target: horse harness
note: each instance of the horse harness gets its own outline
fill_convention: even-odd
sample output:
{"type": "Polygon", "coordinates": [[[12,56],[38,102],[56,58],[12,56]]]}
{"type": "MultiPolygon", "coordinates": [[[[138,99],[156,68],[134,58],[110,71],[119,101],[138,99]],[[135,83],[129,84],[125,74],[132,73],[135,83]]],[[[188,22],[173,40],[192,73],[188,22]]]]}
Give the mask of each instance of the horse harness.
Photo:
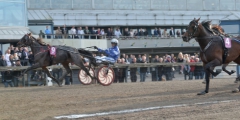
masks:
{"type": "Polygon", "coordinates": [[[203,60],[204,58],[206,62],[208,62],[205,54],[207,50],[212,44],[213,42],[217,42],[220,40],[216,39],[213,38],[219,38],[220,37],[221,38],[222,46],[223,50],[222,63],[225,63],[225,61],[228,55],[228,49],[225,47],[224,40],[223,36],[219,35],[215,36],[211,36],[205,37],[199,37],[195,38],[198,43],[199,38],[200,39],[209,39],[210,38],[211,39],[209,43],[208,41],[208,43],[204,48],[203,50],[200,46],[200,51],[203,55],[203,60]]]}

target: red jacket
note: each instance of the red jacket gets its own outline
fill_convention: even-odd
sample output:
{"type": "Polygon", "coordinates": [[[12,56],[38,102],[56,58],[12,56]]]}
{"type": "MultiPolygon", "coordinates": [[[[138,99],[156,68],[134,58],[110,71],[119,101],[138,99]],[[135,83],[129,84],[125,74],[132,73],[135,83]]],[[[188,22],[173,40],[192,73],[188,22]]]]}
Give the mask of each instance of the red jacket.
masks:
{"type": "MultiPolygon", "coordinates": [[[[194,72],[195,68],[194,64],[193,66],[192,64],[190,67],[190,72],[194,72]]],[[[190,62],[195,62],[195,60],[191,59],[190,62]]]]}

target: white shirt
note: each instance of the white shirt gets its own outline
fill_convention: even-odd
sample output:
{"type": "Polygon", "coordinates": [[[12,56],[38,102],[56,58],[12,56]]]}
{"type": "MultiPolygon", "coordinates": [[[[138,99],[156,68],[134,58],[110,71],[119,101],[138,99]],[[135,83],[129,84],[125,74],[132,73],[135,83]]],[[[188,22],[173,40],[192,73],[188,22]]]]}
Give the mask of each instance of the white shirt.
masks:
{"type": "Polygon", "coordinates": [[[8,66],[12,66],[12,65],[9,58],[10,56],[11,55],[7,53],[5,54],[5,58],[7,65],[8,66]]]}
{"type": "Polygon", "coordinates": [[[101,31],[101,35],[104,35],[106,33],[103,31],[101,31]]]}
{"type": "Polygon", "coordinates": [[[76,34],[76,29],[74,28],[71,29],[71,34],[76,34]]]}
{"type": "Polygon", "coordinates": [[[121,32],[119,31],[115,31],[115,35],[118,39],[121,34],[121,32]]]}
{"type": "Polygon", "coordinates": [[[84,31],[83,30],[78,30],[78,34],[82,34],[80,35],[84,34],[84,31]]]}

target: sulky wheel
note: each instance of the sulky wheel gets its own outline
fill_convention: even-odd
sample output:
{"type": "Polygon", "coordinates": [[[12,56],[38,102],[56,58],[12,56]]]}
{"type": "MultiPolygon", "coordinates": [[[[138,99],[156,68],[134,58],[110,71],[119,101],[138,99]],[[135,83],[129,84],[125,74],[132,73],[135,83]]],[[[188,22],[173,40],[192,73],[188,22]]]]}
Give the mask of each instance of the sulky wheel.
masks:
{"type": "MultiPolygon", "coordinates": [[[[84,70],[80,69],[78,77],[80,82],[85,85],[87,85],[91,84],[92,80],[92,78],[86,74],[84,70]]],[[[90,74],[92,75],[90,76],[95,76],[95,75],[94,71],[91,67],[89,71],[89,68],[86,69],[88,69],[90,74]]]]}
{"type": "Polygon", "coordinates": [[[97,77],[99,82],[104,86],[106,86],[110,85],[113,81],[115,77],[115,74],[113,69],[111,68],[109,68],[109,70],[107,66],[102,66],[104,67],[99,68],[97,75],[99,75],[97,77]],[[107,68],[108,69],[108,73],[107,70],[107,68]]]}

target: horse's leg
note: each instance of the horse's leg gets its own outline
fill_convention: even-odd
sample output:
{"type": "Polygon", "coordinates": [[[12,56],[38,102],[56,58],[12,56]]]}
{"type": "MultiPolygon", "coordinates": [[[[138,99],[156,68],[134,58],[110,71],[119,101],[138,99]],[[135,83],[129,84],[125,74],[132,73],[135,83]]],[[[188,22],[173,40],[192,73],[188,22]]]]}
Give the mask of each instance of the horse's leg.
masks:
{"type": "Polygon", "coordinates": [[[205,91],[203,91],[197,94],[198,95],[203,95],[209,92],[209,88],[210,78],[210,71],[209,70],[205,70],[205,74],[206,86],[205,91]]]}
{"type": "Polygon", "coordinates": [[[230,63],[225,63],[227,64],[223,64],[222,69],[223,71],[230,75],[236,72],[235,70],[231,70],[231,72],[227,70],[226,71],[226,66],[230,63]]]}
{"type": "Polygon", "coordinates": [[[221,65],[221,61],[217,60],[219,59],[216,59],[212,60],[212,61],[207,63],[204,68],[206,69],[204,70],[209,70],[210,73],[214,76],[216,76],[220,73],[222,72],[220,71],[213,72],[215,71],[213,71],[216,66],[220,66],[221,65]]]}
{"type": "Polygon", "coordinates": [[[63,80],[70,72],[70,74],[71,75],[70,80],[72,85],[72,71],[69,66],[69,63],[68,62],[64,62],[62,63],[61,63],[66,70],[65,74],[64,72],[63,75],[59,78],[61,85],[63,80]]]}
{"type": "Polygon", "coordinates": [[[30,70],[35,69],[41,67],[39,63],[35,63],[35,64],[30,67],[29,67],[25,70],[24,71],[22,74],[22,76],[27,72],[30,70]]]}
{"type": "Polygon", "coordinates": [[[43,68],[42,66],[42,70],[48,75],[48,77],[52,78],[52,80],[56,82],[59,86],[60,88],[61,86],[61,85],[57,79],[52,76],[52,75],[46,67],[45,65],[43,68]]]}
{"type": "MultiPolygon", "coordinates": [[[[239,57],[233,61],[239,65],[240,65],[240,57],[239,57]]],[[[237,82],[240,81],[240,76],[238,74],[237,77],[235,81],[235,83],[239,83],[237,82]]]]}

